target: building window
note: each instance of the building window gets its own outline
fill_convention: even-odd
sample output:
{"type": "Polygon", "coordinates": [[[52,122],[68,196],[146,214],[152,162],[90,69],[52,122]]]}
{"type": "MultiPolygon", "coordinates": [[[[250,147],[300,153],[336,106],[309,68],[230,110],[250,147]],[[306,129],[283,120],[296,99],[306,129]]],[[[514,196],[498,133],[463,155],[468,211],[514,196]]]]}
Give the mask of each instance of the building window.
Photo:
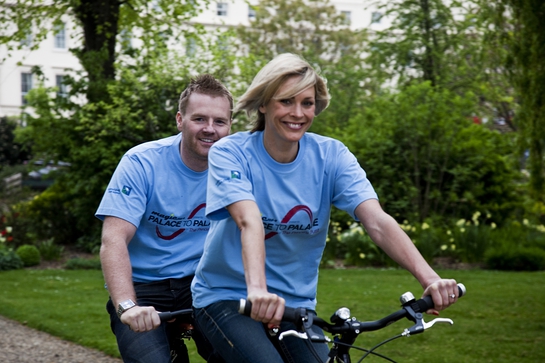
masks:
{"type": "Polygon", "coordinates": [[[26,29],[24,38],[20,40],[20,45],[23,47],[31,47],[32,45],[33,39],[33,35],[31,30],[27,30],[26,29]]]}
{"type": "Polygon", "coordinates": [[[344,20],[344,24],[347,25],[351,25],[351,11],[341,11],[341,15],[343,16],[344,20]]]}
{"type": "Polygon", "coordinates": [[[228,14],[228,4],[226,3],[221,2],[217,3],[217,15],[219,16],[226,17],[228,14]]]}
{"type": "Polygon", "coordinates": [[[54,47],[58,49],[66,49],[66,34],[65,27],[64,23],[55,26],[54,47]]]}
{"type": "Polygon", "coordinates": [[[248,8],[248,18],[251,22],[252,21],[256,19],[256,12],[255,8],[251,5],[249,5],[248,8]]]}
{"type": "Polygon", "coordinates": [[[22,104],[25,105],[28,103],[26,99],[26,96],[28,92],[32,89],[32,73],[21,73],[21,96],[22,104]]]}
{"type": "Polygon", "coordinates": [[[68,95],[68,86],[65,84],[63,75],[56,75],[56,81],[57,93],[57,97],[66,98],[68,95]]]}
{"type": "Polygon", "coordinates": [[[374,24],[379,24],[381,21],[383,14],[380,12],[372,12],[371,19],[371,23],[374,24]]]}

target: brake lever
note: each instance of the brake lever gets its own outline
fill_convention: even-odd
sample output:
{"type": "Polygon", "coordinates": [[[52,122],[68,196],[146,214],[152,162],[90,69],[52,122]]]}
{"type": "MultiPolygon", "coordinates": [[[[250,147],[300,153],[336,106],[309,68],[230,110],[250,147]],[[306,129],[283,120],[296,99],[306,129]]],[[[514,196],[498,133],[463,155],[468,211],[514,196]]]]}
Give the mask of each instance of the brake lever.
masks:
{"type": "Polygon", "coordinates": [[[307,333],[304,333],[293,330],[288,330],[283,332],[279,335],[278,340],[284,340],[282,339],[286,336],[293,336],[298,338],[307,340],[308,338],[308,337],[307,333]]]}
{"type": "Polygon", "coordinates": [[[427,323],[424,321],[422,321],[424,327],[424,331],[425,330],[432,327],[435,323],[447,323],[451,325],[453,325],[454,324],[452,320],[448,318],[436,318],[434,319],[428,323],[427,323]]]}
{"type": "Polygon", "coordinates": [[[404,330],[401,335],[408,337],[412,334],[418,334],[424,332],[424,330],[431,328],[435,323],[447,323],[451,325],[454,324],[452,320],[447,318],[436,318],[431,321],[427,323],[424,321],[421,313],[416,314],[417,319],[416,320],[416,324],[410,328],[404,330]]]}
{"type": "Polygon", "coordinates": [[[286,336],[293,336],[298,338],[307,340],[311,340],[312,342],[327,343],[331,342],[331,339],[326,336],[320,336],[322,337],[313,334],[310,338],[306,332],[300,332],[293,330],[289,330],[279,334],[278,340],[282,340],[286,336]]]}

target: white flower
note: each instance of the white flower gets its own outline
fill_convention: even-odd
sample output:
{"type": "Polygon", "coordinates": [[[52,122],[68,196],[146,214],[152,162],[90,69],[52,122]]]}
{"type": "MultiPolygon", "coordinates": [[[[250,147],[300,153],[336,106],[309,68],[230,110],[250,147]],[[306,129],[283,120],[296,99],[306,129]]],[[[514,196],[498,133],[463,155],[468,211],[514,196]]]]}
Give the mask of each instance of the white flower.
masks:
{"type": "Polygon", "coordinates": [[[441,248],[442,251],[446,250],[448,248],[447,245],[442,245],[441,248]]]}
{"type": "Polygon", "coordinates": [[[421,229],[422,227],[422,231],[423,230],[429,229],[430,227],[425,221],[422,225],[421,229]]]}
{"type": "Polygon", "coordinates": [[[7,233],[11,233],[13,229],[11,226],[7,226],[5,229],[7,233]]]}
{"type": "Polygon", "coordinates": [[[363,259],[367,256],[363,253],[360,253],[359,255],[360,259],[363,259]]]}

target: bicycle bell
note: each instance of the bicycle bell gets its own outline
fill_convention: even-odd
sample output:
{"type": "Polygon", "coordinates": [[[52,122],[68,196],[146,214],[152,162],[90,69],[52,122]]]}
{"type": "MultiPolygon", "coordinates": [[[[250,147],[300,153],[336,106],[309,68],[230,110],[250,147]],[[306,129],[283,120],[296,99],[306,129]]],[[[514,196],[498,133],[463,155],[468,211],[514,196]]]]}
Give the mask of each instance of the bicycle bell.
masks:
{"type": "Polygon", "coordinates": [[[400,301],[402,305],[404,305],[409,302],[412,301],[416,300],[415,299],[414,295],[410,292],[407,292],[402,295],[401,294],[400,301]]]}

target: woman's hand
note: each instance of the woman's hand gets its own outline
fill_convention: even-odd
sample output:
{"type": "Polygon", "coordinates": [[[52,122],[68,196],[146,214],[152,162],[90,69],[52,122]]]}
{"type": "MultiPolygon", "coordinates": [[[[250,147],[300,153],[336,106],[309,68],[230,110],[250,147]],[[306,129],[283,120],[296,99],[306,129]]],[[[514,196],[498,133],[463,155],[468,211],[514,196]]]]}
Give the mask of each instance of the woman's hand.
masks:
{"type": "Polygon", "coordinates": [[[285,300],[277,295],[264,291],[266,292],[257,292],[249,293],[247,298],[252,304],[251,318],[259,322],[267,323],[269,328],[277,327],[280,323],[284,312],[285,300]]]}
{"type": "Polygon", "coordinates": [[[428,285],[424,291],[423,296],[431,295],[435,308],[427,311],[428,315],[429,314],[439,315],[439,311],[445,309],[457,301],[459,293],[458,288],[457,282],[453,279],[439,279],[428,285]]]}

